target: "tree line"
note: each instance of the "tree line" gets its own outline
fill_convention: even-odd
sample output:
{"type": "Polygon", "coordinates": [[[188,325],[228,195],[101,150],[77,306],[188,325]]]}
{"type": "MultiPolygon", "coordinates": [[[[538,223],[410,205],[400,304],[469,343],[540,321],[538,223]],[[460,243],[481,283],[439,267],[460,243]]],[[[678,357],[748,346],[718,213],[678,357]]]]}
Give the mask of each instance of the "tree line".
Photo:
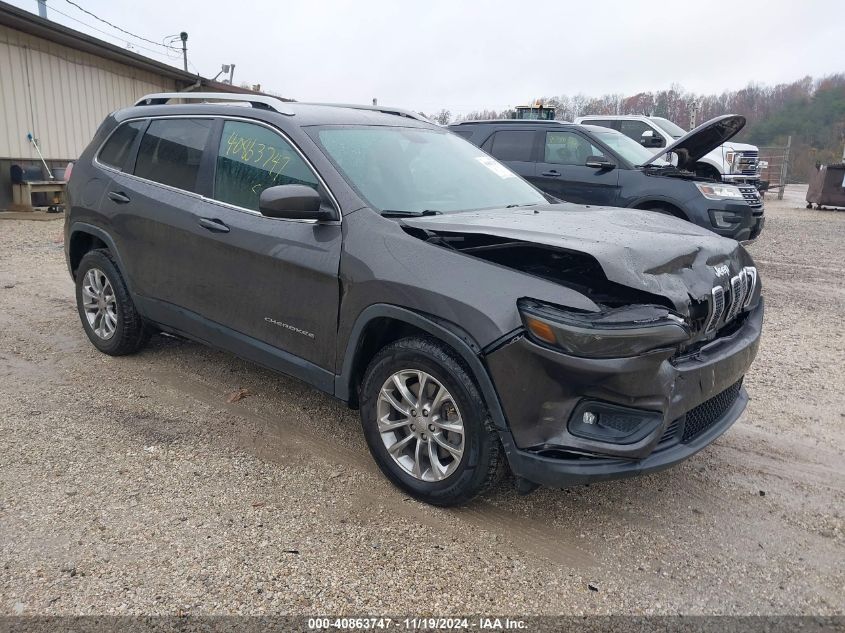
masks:
{"type": "MultiPolygon", "coordinates": [[[[556,119],[569,122],[582,115],[621,114],[656,116],[664,117],[687,129],[722,114],[732,113],[746,116],[747,125],[735,140],[754,144],[761,147],[786,146],[787,137],[792,136],[792,150],[790,158],[790,182],[806,182],[816,163],[842,162],[845,139],[845,72],[816,79],[808,76],[790,83],[767,86],[752,83],[739,90],[706,95],[687,91],[677,84],[666,90],[643,92],[634,95],[608,94],[598,97],[590,97],[580,94],[574,95],[546,96],[526,100],[526,104],[540,101],[556,109],[556,119]]],[[[449,110],[444,109],[427,116],[444,125],[454,121],[503,118],[512,118],[513,110],[482,109],[454,118],[449,110]]]]}

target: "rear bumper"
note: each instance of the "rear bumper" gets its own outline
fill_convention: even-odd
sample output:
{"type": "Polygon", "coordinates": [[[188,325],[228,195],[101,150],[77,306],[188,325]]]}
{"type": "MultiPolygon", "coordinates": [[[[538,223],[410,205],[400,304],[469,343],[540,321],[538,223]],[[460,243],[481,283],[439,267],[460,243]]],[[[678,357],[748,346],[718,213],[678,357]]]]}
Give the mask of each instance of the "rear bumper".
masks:
{"type": "Polygon", "coordinates": [[[513,473],[533,482],[555,487],[630,476],[665,468],[693,455],[729,428],[744,410],[748,397],[740,383],[756,355],[762,328],[763,305],[761,300],[735,332],[719,339],[685,358],[674,357],[671,351],[654,352],[635,357],[610,359],[592,359],[573,357],[535,344],[523,337],[489,354],[486,360],[509,426],[501,435],[513,473]],[[648,434],[626,444],[599,440],[571,431],[584,403],[600,402],[653,416],[658,413],[661,421],[648,434]]]}

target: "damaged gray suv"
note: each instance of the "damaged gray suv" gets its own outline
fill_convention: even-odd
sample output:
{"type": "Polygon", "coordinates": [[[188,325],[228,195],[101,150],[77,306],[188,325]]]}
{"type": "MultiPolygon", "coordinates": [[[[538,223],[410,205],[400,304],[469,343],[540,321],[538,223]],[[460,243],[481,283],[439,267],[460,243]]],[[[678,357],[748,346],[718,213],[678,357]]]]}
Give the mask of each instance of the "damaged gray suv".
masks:
{"type": "Polygon", "coordinates": [[[269,97],[219,94],[159,94],[109,116],[71,172],[65,244],[82,324],[95,348],[116,356],[140,350],[152,332],[161,331],[203,342],[300,379],[360,410],[363,431],[375,461],[393,483],[417,498],[439,505],[463,504],[486,489],[508,465],[523,492],[539,485],[559,487],[656,471],[693,455],[729,428],[747,405],[742,380],[757,352],[763,315],[760,280],[751,257],[740,244],[678,219],[647,212],[557,204],[474,145],[410,112],[372,107],[287,103],[269,97]]]}

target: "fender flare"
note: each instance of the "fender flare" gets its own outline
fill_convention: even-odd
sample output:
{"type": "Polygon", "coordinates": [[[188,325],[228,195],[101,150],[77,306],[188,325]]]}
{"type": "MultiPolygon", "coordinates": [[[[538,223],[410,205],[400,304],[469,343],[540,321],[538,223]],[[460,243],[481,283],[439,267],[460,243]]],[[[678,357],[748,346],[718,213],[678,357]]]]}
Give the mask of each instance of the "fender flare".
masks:
{"type": "Polygon", "coordinates": [[[378,318],[389,318],[415,326],[450,346],[467,365],[482,393],[495,426],[507,447],[507,440],[512,441],[509,430],[499,398],[481,355],[481,349],[471,336],[457,325],[430,315],[419,313],[409,309],[389,304],[373,304],[364,309],[357,317],[347,342],[341,372],[335,378],[335,397],[348,402],[350,393],[350,384],[355,361],[363,333],[368,324],[378,318]]]}
{"type": "Polygon", "coordinates": [[[105,243],[116,262],[122,277],[131,295],[133,295],[132,283],[126,272],[126,268],[124,265],[114,239],[103,229],[97,226],[80,221],[76,221],[71,224],[68,231],[68,268],[72,277],[74,272],[70,268],[70,244],[74,235],[78,233],[84,233],[96,237],[105,243]]]}

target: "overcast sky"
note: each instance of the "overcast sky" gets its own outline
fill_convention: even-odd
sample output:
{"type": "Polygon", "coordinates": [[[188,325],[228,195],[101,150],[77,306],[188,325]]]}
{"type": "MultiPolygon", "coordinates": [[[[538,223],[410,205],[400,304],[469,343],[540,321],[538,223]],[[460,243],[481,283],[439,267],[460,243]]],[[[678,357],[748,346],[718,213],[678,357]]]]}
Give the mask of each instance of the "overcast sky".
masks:
{"type": "MultiPolygon", "coordinates": [[[[122,28],[159,43],[165,36],[187,30],[190,70],[212,78],[224,63],[236,63],[235,84],[245,81],[298,100],[368,103],[375,96],[382,103],[430,112],[446,107],[455,114],[482,108],[503,109],[542,95],[625,93],[662,89],[676,83],[691,91],[706,93],[740,88],[752,81],[769,84],[845,71],[845,14],[840,0],[786,0],[718,2],[642,2],[615,0],[596,2],[500,2],[340,0],[139,0],[73,0],[77,4],[122,28]]],[[[81,12],[67,0],[47,0],[49,18],[119,45],[131,42],[139,53],[167,62],[166,49],[125,35],[81,12]],[[80,21],[110,35],[83,26],[80,21]]],[[[10,0],[16,5],[37,12],[36,0],[10,0]]],[[[181,55],[169,62],[181,65],[181,55]]]]}

